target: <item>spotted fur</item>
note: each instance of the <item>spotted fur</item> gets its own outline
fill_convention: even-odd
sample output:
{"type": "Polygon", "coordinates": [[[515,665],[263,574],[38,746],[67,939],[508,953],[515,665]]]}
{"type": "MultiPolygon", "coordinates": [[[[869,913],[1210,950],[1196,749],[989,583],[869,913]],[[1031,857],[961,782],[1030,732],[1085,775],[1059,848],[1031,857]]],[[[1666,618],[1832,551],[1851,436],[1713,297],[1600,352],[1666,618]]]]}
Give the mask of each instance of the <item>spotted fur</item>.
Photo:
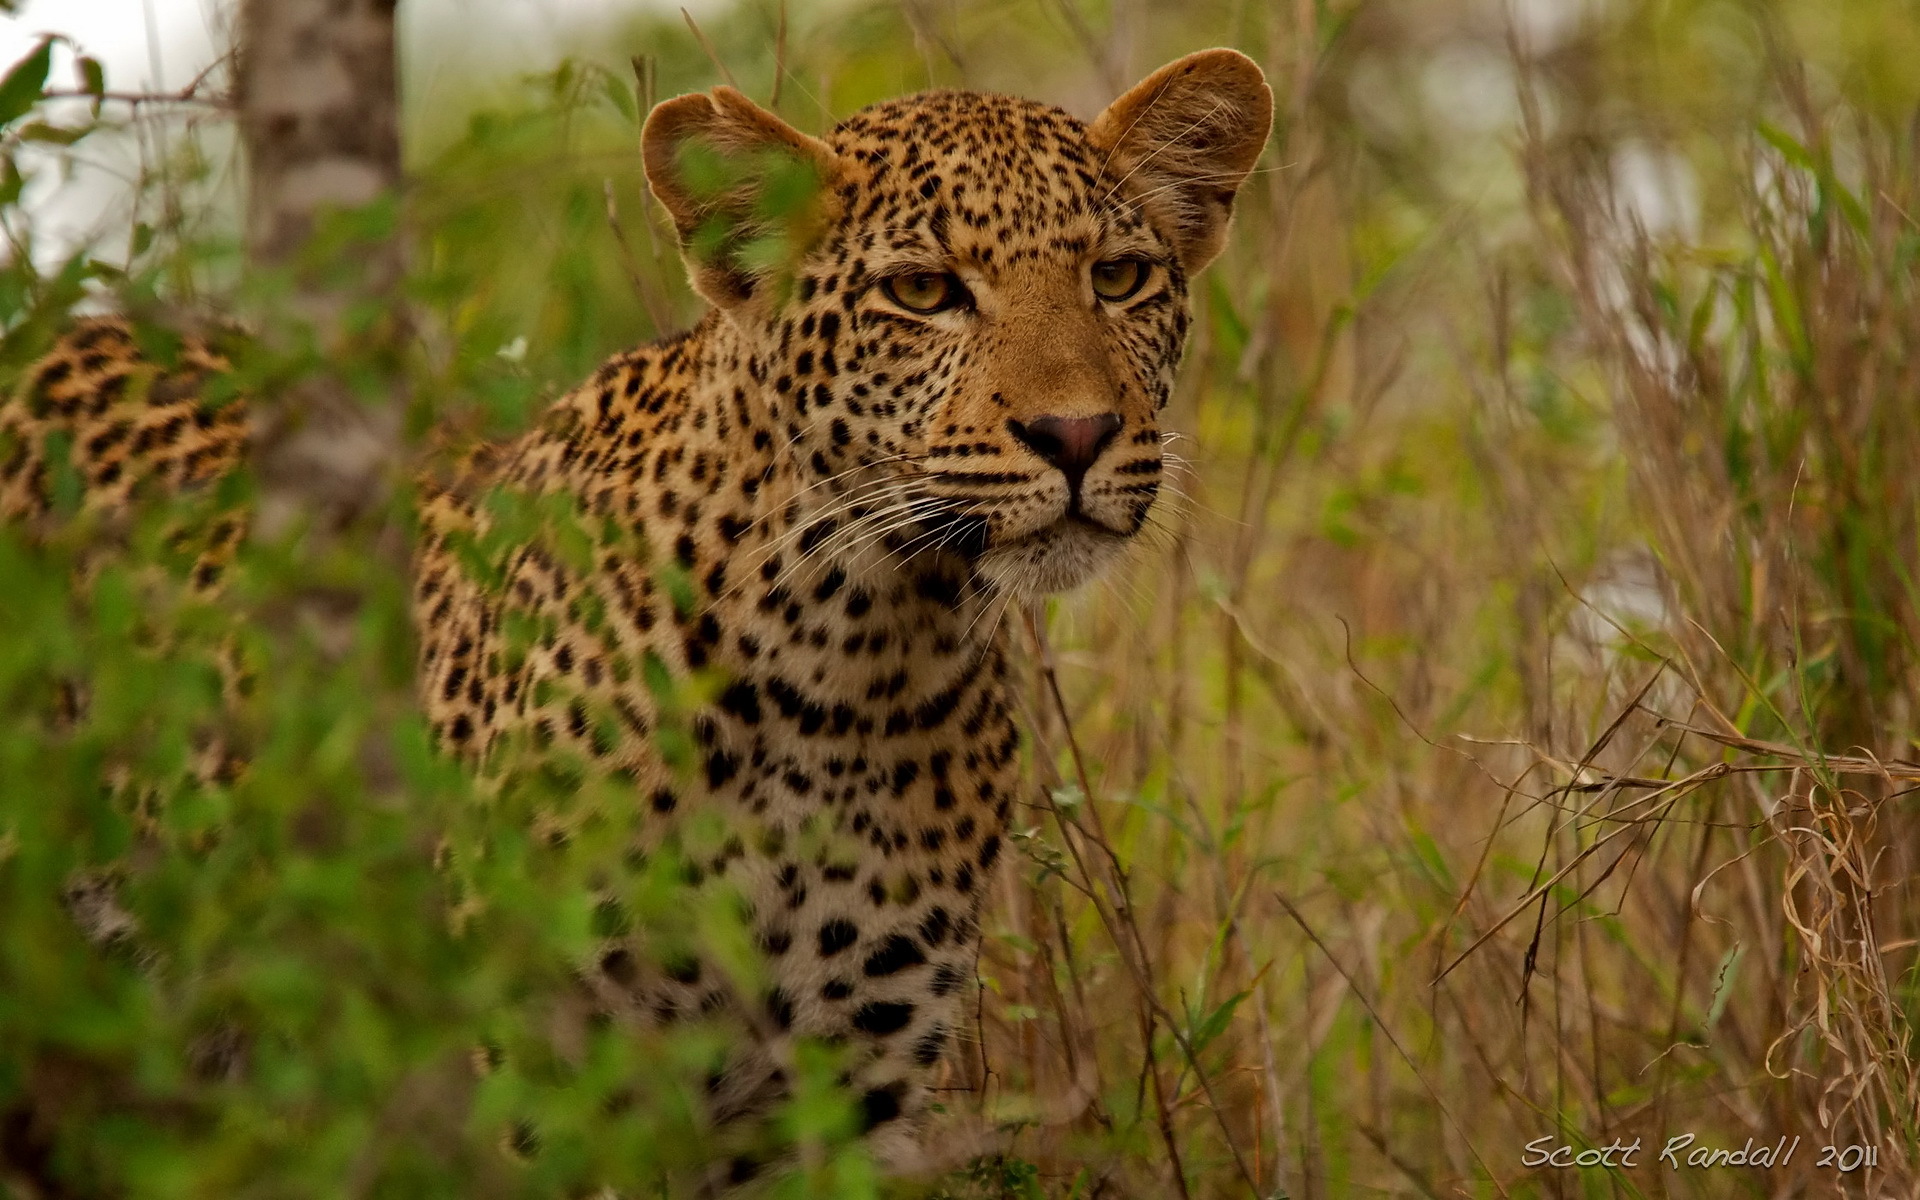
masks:
{"type": "MultiPolygon", "coordinates": [[[[1113,559],[1142,528],[1161,482],[1163,411],[1187,330],[1189,280],[1220,248],[1233,195],[1265,142],[1272,103],[1256,66],[1233,51],[1206,51],[1164,67],[1089,125],[1055,108],[1005,96],[945,90],[887,102],[852,116],[821,140],[797,132],[727,87],[662,103],[643,137],[649,180],[687,245],[695,284],[716,307],[686,334],[614,357],[523,438],[490,454],[459,487],[429,493],[415,575],[423,703],[442,744],[481,764],[516,737],[591,761],[624,781],[662,839],[692,811],[723,813],[729,836],[694,869],[744,894],[769,967],[766,993],[740,997],[709,963],[648,966],[644,947],[611,939],[585,973],[602,1007],[650,1023],[722,1007],[746,1015],[761,1040],[714,1090],[721,1117],[758,1111],[783,1090],[784,1040],[799,1034],[847,1040],[865,1049],[855,1079],[876,1151],[895,1166],[913,1163],[932,1073],[963,1023],[988,885],[1000,865],[1019,781],[1005,612],[1012,603],[1078,584],[1113,559]],[[755,198],[749,183],[715,195],[694,188],[687,146],[740,155],[772,151],[804,166],[819,183],[786,262],[758,262],[743,249],[755,198]],[[509,553],[502,590],[473,577],[462,550],[492,527],[487,491],[569,498],[592,526],[619,530],[582,561],[536,543],[509,553]],[[675,773],[656,749],[664,714],[647,670],[718,681],[693,720],[694,769],[675,773]],[[965,300],[928,312],[902,304],[900,279],[956,284],[965,300]],[[1139,263],[1141,286],[1115,299],[1094,290],[1095,264],[1139,263]]],[[[122,328],[96,325],[40,368],[11,417],[32,448],[50,420],[74,430],[74,460],[93,489],[116,488],[138,468],[191,483],[243,450],[241,417],[203,411],[158,381],[137,399],[106,385],[141,370],[122,328]]],[[[45,467],[30,447],[2,465],[0,492],[15,513],[30,509],[45,467]]]]}

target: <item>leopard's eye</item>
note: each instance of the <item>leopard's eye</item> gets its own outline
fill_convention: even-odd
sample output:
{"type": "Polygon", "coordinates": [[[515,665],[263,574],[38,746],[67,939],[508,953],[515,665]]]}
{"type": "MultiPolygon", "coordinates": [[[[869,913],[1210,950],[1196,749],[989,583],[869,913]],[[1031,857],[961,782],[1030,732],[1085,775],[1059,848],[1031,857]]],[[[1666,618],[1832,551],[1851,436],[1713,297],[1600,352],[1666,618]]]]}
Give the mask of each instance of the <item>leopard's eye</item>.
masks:
{"type": "Polygon", "coordinates": [[[917,272],[890,277],[883,282],[882,287],[889,298],[909,311],[922,314],[931,314],[957,306],[965,299],[967,294],[963,286],[955,276],[946,272],[917,272]]]}
{"type": "Polygon", "coordinates": [[[1123,258],[1096,262],[1091,269],[1091,280],[1094,291],[1100,298],[1110,301],[1126,300],[1140,291],[1150,277],[1151,271],[1149,264],[1137,258],[1123,258]]]}

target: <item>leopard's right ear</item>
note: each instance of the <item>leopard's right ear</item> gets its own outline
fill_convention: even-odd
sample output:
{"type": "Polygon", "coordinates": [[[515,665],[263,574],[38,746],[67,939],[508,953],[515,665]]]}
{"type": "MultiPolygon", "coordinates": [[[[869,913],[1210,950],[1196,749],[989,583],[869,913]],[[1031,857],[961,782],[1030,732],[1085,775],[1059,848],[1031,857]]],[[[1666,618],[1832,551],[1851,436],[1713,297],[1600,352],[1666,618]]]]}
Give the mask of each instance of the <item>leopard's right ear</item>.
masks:
{"type": "Polygon", "coordinates": [[[762,295],[805,252],[833,217],[837,157],[827,143],[797,131],[732,87],[720,86],[709,92],[685,95],[661,102],[651,112],[642,131],[643,164],[652,192],[671,216],[696,289],[717,306],[730,309],[762,295]]]}

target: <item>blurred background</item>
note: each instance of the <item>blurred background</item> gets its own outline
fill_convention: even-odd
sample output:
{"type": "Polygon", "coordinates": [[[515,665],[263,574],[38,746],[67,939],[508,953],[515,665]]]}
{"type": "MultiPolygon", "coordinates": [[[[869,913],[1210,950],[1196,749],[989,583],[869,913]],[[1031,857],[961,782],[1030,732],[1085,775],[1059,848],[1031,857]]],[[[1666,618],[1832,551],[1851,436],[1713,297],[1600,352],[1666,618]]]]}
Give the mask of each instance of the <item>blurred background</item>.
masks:
{"type": "MultiPolygon", "coordinates": [[[[998,1196],[1920,1195],[1920,1077],[1916,1077],[1915,703],[1920,691],[1920,325],[1913,269],[1920,246],[1920,16],[1906,0],[756,0],[670,7],[602,0],[403,0],[406,216],[433,421],[506,434],[612,351],[684,325],[699,311],[642,181],[634,145],[651,100],[729,80],[811,132],[881,98],[936,85],[1016,91],[1087,116],[1162,61],[1207,45],[1237,46],[1265,65],[1279,101],[1274,144],[1242,194],[1232,246],[1197,288],[1198,319],[1171,414],[1179,466],[1147,544],[1114,578],[1046,606],[1028,643],[1031,797],[988,929],[977,1026],[946,1068],[952,1101],[1016,1130],[998,1196]],[[1650,1163],[1679,1134],[1725,1149],[1803,1139],[1790,1164],[1676,1171],[1650,1163]],[[1585,1149],[1641,1140],[1640,1165],[1537,1170],[1528,1145],[1585,1149]]],[[[217,104],[108,104],[105,128],[79,142],[14,145],[25,182],[12,250],[51,269],[77,253],[146,271],[160,295],[215,307],[233,283],[239,165],[217,104]]],[[[17,59],[47,30],[102,60],[113,91],[218,95],[232,14],[211,0],[32,0],[0,26],[0,58],[17,59]]],[[[50,122],[86,120],[82,98],[48,105],[50,122]]]]}

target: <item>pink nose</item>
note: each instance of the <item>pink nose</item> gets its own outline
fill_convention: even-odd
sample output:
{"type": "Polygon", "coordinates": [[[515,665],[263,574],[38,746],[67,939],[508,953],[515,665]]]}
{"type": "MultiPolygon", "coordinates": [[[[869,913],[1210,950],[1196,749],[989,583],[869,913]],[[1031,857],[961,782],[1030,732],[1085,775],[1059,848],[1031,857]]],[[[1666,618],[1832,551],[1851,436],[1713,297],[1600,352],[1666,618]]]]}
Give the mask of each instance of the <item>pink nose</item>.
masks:
{"type": "Polygon", "coordinates": [[[1123,425],[1122,418],[1115,412],[1089,417],[1043,416],[1026,423],[1010,419],[1007,426],[1014,437],[1065,475],[1072,491],[1077,495],[1085,474],[1123,425]]]}

